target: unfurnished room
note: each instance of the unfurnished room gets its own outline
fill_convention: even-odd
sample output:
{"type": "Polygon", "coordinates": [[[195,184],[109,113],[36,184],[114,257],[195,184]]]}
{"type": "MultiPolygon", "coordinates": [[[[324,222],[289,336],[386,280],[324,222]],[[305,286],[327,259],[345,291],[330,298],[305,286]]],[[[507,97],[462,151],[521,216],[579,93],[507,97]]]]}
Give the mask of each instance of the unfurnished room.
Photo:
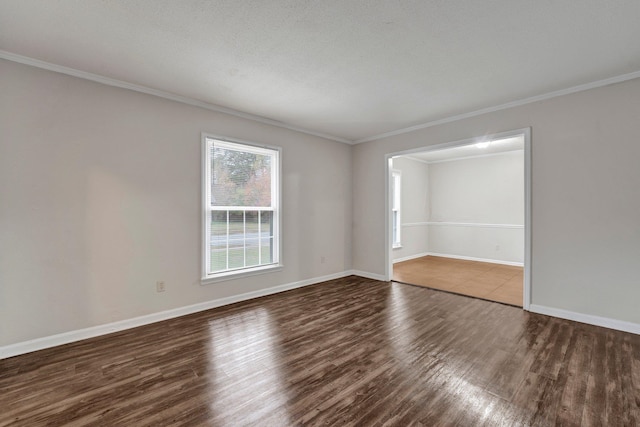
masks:
{"type": "Polygon", "coordinates": [[[529,141],[528,134],[517,134],[510,137],[457,145],[448,148],[420,151],[392,158],[390,188],[393,272],[392,277],[394,281],[428,287],[522,307],[524,302],[524,266],[525,158],[525,141],[529,141]]]}
{"type": "Polygon", "coordinates": [[[640,48],[640,2],[633,0],[568,2],[492,1],[404,1],[0,0],[0,426],[357,426],[640,426],[640,48]]]}

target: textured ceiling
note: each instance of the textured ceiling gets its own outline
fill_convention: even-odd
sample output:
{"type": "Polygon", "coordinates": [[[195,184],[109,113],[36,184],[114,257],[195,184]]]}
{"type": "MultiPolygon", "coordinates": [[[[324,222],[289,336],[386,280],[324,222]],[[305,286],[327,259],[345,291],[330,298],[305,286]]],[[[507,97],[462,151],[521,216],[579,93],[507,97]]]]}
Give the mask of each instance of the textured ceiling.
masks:
{"type": "Polygon", "coordinates": [[[200,0],[0,0],[0,50],[164,91],[352,141],[366,139],[379,134],[640,70],[640,0],[485,0],[431,0],[409,1],[337,0],[204,1],[200,0]]]}

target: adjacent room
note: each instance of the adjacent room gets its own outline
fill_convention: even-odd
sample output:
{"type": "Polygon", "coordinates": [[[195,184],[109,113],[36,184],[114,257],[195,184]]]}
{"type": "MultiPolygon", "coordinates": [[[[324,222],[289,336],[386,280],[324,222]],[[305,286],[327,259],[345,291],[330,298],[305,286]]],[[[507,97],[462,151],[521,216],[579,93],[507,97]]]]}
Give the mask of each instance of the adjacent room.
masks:
{"type": "Polygon", "coordinates": [[[524,231],[525,193],[524,134],[517,136],[458,145],[454,147],[414,152],[392,158],[390,188],[392,212],[392,236],[393,280],[519,306],[523,305],[525,235],[524,231]]]}
{"type": "Polygon", "coordinates": [[[472,1],[292,0],[0,0],[0,426],[285,426],[356,425],[361,426],[640,425],[640,139],[640,4],[637,0],[554,2],[519,0],[472,1]]]}

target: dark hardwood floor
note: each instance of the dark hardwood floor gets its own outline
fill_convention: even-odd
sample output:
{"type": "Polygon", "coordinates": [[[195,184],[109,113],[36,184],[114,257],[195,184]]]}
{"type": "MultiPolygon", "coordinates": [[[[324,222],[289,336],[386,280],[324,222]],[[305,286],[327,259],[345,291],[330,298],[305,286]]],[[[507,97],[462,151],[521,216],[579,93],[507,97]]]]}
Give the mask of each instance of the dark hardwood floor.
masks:
{"type": "Polygon", "coordinates": [[[0,426],[81,425],[129,426],[202,425],[224,426],[357,425],[490,426],[499,425],[634,426],[640,424],[640,336],[529,313],[515,307],[398,283],[386,283],[353,276],[105,336],[0,361],[0,426]]]}

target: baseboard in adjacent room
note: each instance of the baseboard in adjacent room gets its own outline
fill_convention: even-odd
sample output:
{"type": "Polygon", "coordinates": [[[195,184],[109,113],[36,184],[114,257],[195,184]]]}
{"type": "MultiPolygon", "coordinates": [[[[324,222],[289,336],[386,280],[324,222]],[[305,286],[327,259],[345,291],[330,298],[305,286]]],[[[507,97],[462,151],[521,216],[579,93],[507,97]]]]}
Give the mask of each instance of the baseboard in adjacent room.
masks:
{"type": "Polygon", "coordinates": [[[498,264],[506,265],[523,267],[525,263],[521,262],[515,262],[499,260],[473,257],[458,255],[446,254],[429,252],[422,256],[426,255],[440,257],[457,259],[482,262],[498,264]]]}
{"type": "Polygon", "coordinates": [[[396,259],[391,262],[395,263],[393,264],[419,258],[430,255],[430,253],[426,252],[425,253],[421,253],[403,257],[401,258],[396,259]]]}
{"type": "Polygon", "coordinates": [[[31,352],[108,334],[186,315],[263,296],[279,293],[285,291],[352,275],[360,275],[368,277],[350,270],[325,276],[317,277],[232,296],[213,300],[119,321],[30,340],[0,347],[0,359],[3,359],[31,352]]]}

